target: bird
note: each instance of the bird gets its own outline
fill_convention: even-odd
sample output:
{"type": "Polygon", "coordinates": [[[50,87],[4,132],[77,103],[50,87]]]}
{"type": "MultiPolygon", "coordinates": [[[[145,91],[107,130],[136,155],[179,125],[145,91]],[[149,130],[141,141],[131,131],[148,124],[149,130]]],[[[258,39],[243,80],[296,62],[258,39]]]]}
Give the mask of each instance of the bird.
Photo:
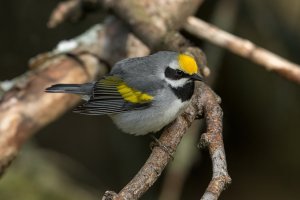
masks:
{"type": "Polygon", "coordinates": [[[195,81],[203,81],[202,75],[199,75],[197,63],[193,57],[187,54],[170,51],[161,51],[144,57],[128,58],[120,61],[115,64],[109,74],[96,81],[82,84],[57,84],[46,88],[45,92],[50,93],[67,93],[80,95],[85,102],[80,105],[73,110],[76,113],[91,115],[108,115],[113,121],[123,132],[134,135],[144,135],[158,132],[174,120],[185,110],[191,101],[191,98],[194,92],[195,81]]]}

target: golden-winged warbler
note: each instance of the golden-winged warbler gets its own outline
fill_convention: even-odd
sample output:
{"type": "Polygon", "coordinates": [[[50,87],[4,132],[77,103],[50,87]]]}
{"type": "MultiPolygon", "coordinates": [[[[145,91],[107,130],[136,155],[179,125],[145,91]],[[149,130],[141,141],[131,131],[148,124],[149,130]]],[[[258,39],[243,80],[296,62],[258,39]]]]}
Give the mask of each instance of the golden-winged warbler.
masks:
{"type": "Polygon", "coordinates": [[[127,133],[137,135],[143,135],[150,133],[157,132],[176,118],[187,106],[194,92],[194,81],[203,79],[197,74],[198,68],[194,58],[188,55],[169,51],[161,51],[154,54],[143,57],[125,59],[116,63],[109,74],[96,82],[81,84],[56,84],[46,89],[46,92],[53,93],[68,93],[81,95],[87,101],[73,110],[78,113],[90,115],[108,115],[121,130],[127,133]]]}

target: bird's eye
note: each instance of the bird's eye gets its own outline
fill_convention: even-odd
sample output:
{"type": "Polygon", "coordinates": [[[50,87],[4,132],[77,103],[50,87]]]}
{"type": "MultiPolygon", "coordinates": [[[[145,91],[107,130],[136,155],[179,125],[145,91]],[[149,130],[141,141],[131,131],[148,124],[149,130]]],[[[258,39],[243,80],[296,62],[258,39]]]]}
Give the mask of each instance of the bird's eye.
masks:
{"type": "Polygon", "coordinates": [[[181,77],[185,74],[180,70],[176,70],[176,75],[177,77],[181,77]]]}
{"type": "Polygon", "coordinates": [[[176,69],[176,70],[169,67],[167,67],[165,71],[165,76],[170,79],[175,80],[181,79],[182,78],[187,77],[187,74],[186,74],[182,71],[178,69],[176,69]]]}

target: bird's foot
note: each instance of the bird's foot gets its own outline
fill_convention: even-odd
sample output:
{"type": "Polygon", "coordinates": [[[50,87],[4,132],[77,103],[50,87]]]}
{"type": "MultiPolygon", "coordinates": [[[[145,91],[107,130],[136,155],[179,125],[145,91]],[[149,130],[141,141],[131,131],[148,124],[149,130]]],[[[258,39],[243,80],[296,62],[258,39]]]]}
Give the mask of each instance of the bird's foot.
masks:
{"type": "Polygon", "coordinates": [[[202,114],[197,114],[195,118],[195,120],[199,120],[204,118],[204,115],[202,114]]]}
{"type": "Polygon", "coordinates": [[[172,160],[174,160],[173,153],[174,153],[174,149],[168,146],[161,143],[155,136],[151,134],[151,136],[150,134],[151,138],[155,141],[152,141],[150,144],[150,148],[152,151],[154,147],[158,147],[160,148],[167,153],[172,160]]]}

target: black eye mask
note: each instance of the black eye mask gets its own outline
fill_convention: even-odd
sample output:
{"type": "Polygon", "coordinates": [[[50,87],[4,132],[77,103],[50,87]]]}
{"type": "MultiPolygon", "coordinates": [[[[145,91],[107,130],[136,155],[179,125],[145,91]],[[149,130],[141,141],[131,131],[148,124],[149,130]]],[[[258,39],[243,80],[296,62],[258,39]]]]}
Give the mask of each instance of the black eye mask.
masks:
{"type": "Polygon", "coordinates": [[[183,72],[183,71],[176,69],[176,70],[169,67],[167,67],[165,71],[165,76],[170,79],[174,80],[178,80],[182,78],[190,78],[190,75],[183,72]]]}

